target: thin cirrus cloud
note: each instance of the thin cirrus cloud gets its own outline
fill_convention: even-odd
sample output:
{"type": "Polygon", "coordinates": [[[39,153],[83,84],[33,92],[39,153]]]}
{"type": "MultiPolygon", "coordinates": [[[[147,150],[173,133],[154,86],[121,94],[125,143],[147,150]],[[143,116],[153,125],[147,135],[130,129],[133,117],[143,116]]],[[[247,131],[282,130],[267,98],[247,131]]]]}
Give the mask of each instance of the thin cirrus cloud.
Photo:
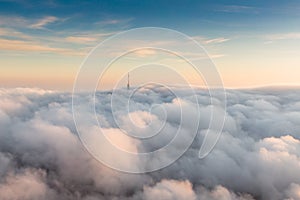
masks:
{"type": "MultiPolygon", "coordinates": [[[[111,31],[99,33],[96,31],[90,30],[80,31],[61,31],[57,33],[55,32],[47,31],[47,36],[41,34],[37,35],[33,33],[28,33],[23,30],[26,29],[39,29],[43,31],[48,30],[47,26],[59,22],[66,23],[64,19],[53,16],[48,16],[44,17],[39,20],[17,16],[2,16],[3,19],[0,23],[0,36],[1,40],[0,49],[4,51],[14,52],[12,51],[27,53],[34,52],[53,53],[61,55],[70,55],[81,56],[86,55],[87,52],[82,50],[96,45],[96,43],[101,41],[117,32],[115,31],[111,31]],[[79,44],[82,48],[78,49],[79,44]],[[73,44],[77,46],[69,46],[73,44]]],[[[134,18],[127,18],[123,19],[105,19],[94,24],[96,26],[116,25],[121,26],[128,24],[134,18]]],[[[223,37],[210,39],[199,36],[193,37],[204,44],[216,44],[223,43],[231,39],[223,37]]],[[[145,56],[152,53],[144,51],[139,54],[141,56],[145,56]]],[[[223,53],[215,53],[213,54],[223,55],[223,53]]]]}
{"type": "Polygon", "coordinates": [[[137,56],[141,57],[145,57],[149,56],[154,55],[157,53],[155,50],[147,49],[140,49],[142,50],[138,50],[134,52],[137,56]]]}
{"type": "Polygon", "coordinates": [[[65,38],[65,41],[73,43],[84,44],[96,44],[94,43],[98,41],[98,42],[102,41],[106,38],[114,34],[116,32],[109,32],[105,33],[89,33],[78,35],[79,34],[74,34],[65,38]]]}
{"type": "Polygon", "coordinates": [[[0,18],[1,18],[0,23],[1,26],[4,27],[2,26],[9,27],[22,27],[26,28],[27,25],[30,25],[29,20],[23,17],[17,16],[9,16],[1,15],[0,18]]]}
{"type": "Polygon", "coordinates": [[[275,34],[274,34],[266,36],[267,39],[272,40],[288,40],[292,39],[293,40],[300,39],[300,32],[293,32],[289,33],[275,34]]]}
{"type": "Polygon", "coordinates": [[[23,33],[12,28],[0,28],[0,37],[12,37],[22,39],[27,39],[25,40],[31,39],[33,38],[29,35],[23,33]]]}
{"type": "MultiPolygon", "coordinates": [[[[37,52],[48,53],[53,53],[61,55],[65,55],[80,56],[86,55],[86,51],[87,47],[93,47],[97,41],[102,41],[109,36],[115,33],[111,31],[105,32],[100,32],[91,30],[79,31],[65,31],[53,32],[48,30],[47,26],[59,22],[65,23],[65,19],[60,18],[53,16],[48,16],[44,17],[39,20],[17,16],[1,16],[2,20],[0,22],[0,38],[1,42],[0,46],[0,50],[5,51],[12,53],[13,51],[25,53],[37,52]],[[26,29],[39,29],[44,32],[39,33],[41,34],[29,33],[26,31],[26,29]],[[72,46],[73,44],[77,46],[72,46]],[[78,44],[80,47],[78,48],[78,44]]],[[[108,24],[124,23],[129,20],[104,20],[103,23],[108,24]]]]}
{"type": "Polygon", "coordinates": [[[36,20],[31,18],[27,18],[20,16],[8,16],[2,15],[1,18],[0,25],[6,27],[16,28],[25,29],[29,28],[30,29],[42,29],[49,24],[60,21],[62,21],[63,20],[59,18],[54,16],[47,16],[40,18],[42,19],[36,20]]]}
{"type": "Polygon", "coordinates": [[[41,43],[33,41],[12,40],[2,39],[0,39],[0,50],[14,52],[31,52],[42,53],[40,52],[47,53],[52,53],[64,55],[82,56],[85,55],[85,52],[77,51],[70,49],[65,48],[51,47],[41,43]]]}
{"type": "Polygon", "coordinates": [[[231,40],[230,38],[220,37],[210,39],[203,36],[195,36],[191,38],[203,44],[217,44],[226,42],[231,40]]]}
{"type": "Polygon", "coordinates": [[[39,29],[45,28],[45,26],[51,23],[53,23],[58,21],[60,20],[56,17],[52,16],[48,16],[46,17],[45,17],[42,19],[31,25],[30,24],[30,28],[39,29]]]}
{"type": "Polygon", "coordinates": [[[236,13],[256,13],[258,12],[258,8],[252,7],[253,6],[237,5],[222,5],[224,6],[219,6],[214,10],[217,11],[221,12],[236,13]]]}
{"type": "Polygon", "coordinates": [[[66,41],[70,42],[79,43],[88,43],[97,41],[97,38],[93,37],[83,36],[70,36],[66,38],[66,41]]]}
{"type": "Polygon", "coordinates": [[[126,18],[122,19],[107,19],[99,21],[94,24],[98,25],[113,25],[122,24],[126,24],[133,20],[133,18],[126,18]]]}
{"type": "Polygon", "coordinates": [[[210,39],[205,41],[206,44],[210,44],[221,43],[226,42],[230,40],[229,38],[225,38],[221,37],[222,38],[218,38],[210,39]]]}
{"type": "Polygon", "coordinates": [[[285,41],[289,40],[300,41],[300,32],[291,32],[289,33],[273,34],[267,35],[262,37],[265,39],[264,45],[265,44],[272,44],[277,41],[285,41]]]}

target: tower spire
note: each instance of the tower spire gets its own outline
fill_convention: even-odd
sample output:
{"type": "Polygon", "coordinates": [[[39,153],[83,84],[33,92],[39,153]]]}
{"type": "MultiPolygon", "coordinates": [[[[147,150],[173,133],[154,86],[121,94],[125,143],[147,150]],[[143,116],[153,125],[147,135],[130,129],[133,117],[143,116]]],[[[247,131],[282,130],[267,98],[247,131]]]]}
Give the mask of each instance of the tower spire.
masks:
{"type": "Polygon", "coordinates": [[[130,87],[129,78],[129,74],[128,72],[128,77],[127,88],[129,91],[130,87]]]}

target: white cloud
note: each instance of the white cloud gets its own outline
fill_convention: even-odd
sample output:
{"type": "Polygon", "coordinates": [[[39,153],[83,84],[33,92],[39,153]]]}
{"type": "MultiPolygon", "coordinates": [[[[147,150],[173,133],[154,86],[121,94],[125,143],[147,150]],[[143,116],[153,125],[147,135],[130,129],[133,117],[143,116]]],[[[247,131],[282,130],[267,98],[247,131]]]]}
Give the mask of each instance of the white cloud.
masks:
{"type": "Polygon", "coordinates": [[[196,200],[196,195],[194,191],[193,192],[192,184],[188,181],[167,180],[162,180],[162,181],[158,183],[154,186],[153,187],[145,186],[144,189],[144,199],[147,200],[159,199],[170,200],[179,200],[183,199],[190,200],[196,200]]]}
{"type": "Polygon", "coordinates": [[[205,43],[208,44],[222,43],[231,40],[229,38],[225,38],[221,37],[222,38],[217,38],[206,40],[205,43]]]}
{"type": "Polygon", "coordinates": [[[49,188],[43,179],[45,179],[46,174],[44,171],[40,170],[25,170],[25,172],[18,174],[10,174],[5,178],[4,183],[0,184],[0,198],[6,200],[15,200],[22,199],[27,200],[50,199],[55,199],[55,191],[49,188]]]}
{"type": "MultiPolygon", "coordinates": [[[[98,199],[149,199],[164,197],[168,199],[205,199],[243,200],[260,199],[264,200],[273,199],[299,199],[300,134],[300,94],[298,90],[289,89],[239,90],[230,90],[226,93],[228,98],[227,115],[222,136],[215,148],[207,158],[198,160],[198,151],[209,123],[210,116],[209,95],[206,90],[197,89],[201,114],[200,133],[196,138],[190,149],[178,160],[170,166],[157,172],[136,175],[117,172],[95,161],[83,148],[77,137],[72,115],[71,102],[71,94],[65,93],[45,91],[38,89],[0,89],[0,199],[16,200],[21,198],[26,199],[85,199],[89,200],[98,199]]],[[[163,120],[158,112],[153,112],[149,115],[145,114],[150,104],[167,104],[167,113],[174,113],[166,118],[166,126],[164,134],[147,142],[138,142],[125,135],[118,137],[122,132],[116,125],[110,109],[110,95],[104,92],[97,93],[96,109],[98,113],[100,123],[105,129],[111,140],[125,149],[136,152],[143,152],[155,149],[169,141],[172,137],[180,120],[178,116],[176,104],[173,96],[162,88],[152,86],[152,93],[149,89],[140,90],[132,103],[132,114],[136,113],[131,120],[138,120],[145,132],[152,129],[145,127],[146,123],[137,119],[138,113],[142,113],[146,121],[150,115],[152,128],[161,125],[159,120],[163,120]]],[[[189,109],[190,116],[183,126],[186,132],[185,136],[190,137],[189,123],[194,119],[193,112],[195,105],[191,100],[191,92],[185,89],[173,88],[181,92],[184,103],[189,109]]],[[[120,104],[117,110],[123,128],[129,127],[131,131],[136,131],[126,118],[126,114],[120,104]]],[[[133,162],[125,157],[120,158],[110,152],[104,152],[108,157],[144,168],[145,162],[133,162]]],[[[82,94],[81,99],[85,104],[91,102],[91,97],[82,94]]],[[[158,162],[173,155],[166,154],[152,162],[158,162]]],[[[180,148],[180,143],[173,147],[173,152],[180,148]]],[[[119,96],[118,100],[126,102],[123,96],[119,96]]],[[[84,118],[94,113],[85,113],[84,118]]]]}
{"type": "Polygon", "coordinates": [[[203,43],[204,44],[214,44],[223,43],[228,41],[231,40],[230,38],[220,37],[210,39],[203,36],[196,36],[192,37],[192,38],[197,41],[201,44],[203,43]]]}
{"type": "Polygon", "coordinates": [[[300,33],[296,32],[292,32],[292,33],[274,34],[266,36],[269,40],[281,40],[296,39],[300,39],[300,33]]]}
{"type": "Polygon", "coordinates": [[[300,185],[298,184],[292,183],[288,189],[287,188],[286,193],[288,198],[285,200],[296,200],[300,199],[300,185]]]}
{"type": "Polygon", "coordinates": [[[212,190],[209,190],[203,187],[200,187],[198,190],[198,199],[201,200],[252,200],[254,199],[251,195],[247,194],[235,194],[234,192],[230,191],[226,188],[222,186],[218,185],[212,190]]]}

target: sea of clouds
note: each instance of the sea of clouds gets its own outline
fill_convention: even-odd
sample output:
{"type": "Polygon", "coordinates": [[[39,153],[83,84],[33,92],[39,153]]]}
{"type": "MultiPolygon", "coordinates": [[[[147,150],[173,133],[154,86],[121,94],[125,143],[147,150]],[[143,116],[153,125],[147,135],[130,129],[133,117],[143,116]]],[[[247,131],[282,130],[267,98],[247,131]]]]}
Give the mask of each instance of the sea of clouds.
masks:
{"type": "MultiPolygon", "coordinates": [[[[72,94],[38,89],[18,88],[20,89],[0,89],[0,200],[6,200],[81,199],[85,200],[108,199],[151,199],[248,200],[254,199],[271,200],[283,199],[296,200],[300,199],[300,89],[277,89],[273,88],[241,90],[227,90],[227,100],[226,119],[221,137],[212,152],[202,160],[197,157],[210,120],[211,99],[206,90],[196,89],[201,116],[199,132],[191,146],[178,160],[171,165],[158,171],[142,174],[134,174],[119,172],[108,167],[95,160],[85,149],[78,138],[72,112],[72,94]]],[[[164,88],[155,86],[138,90],[131,104],[130,119],[128,113],[123,113],[116,107],[117,116],[113,116],[110,104],[111,93],[106,91],[96,93],[96,110],[101,127],[111,140],[118,145],[133,152],[147,152],[162,147],[173,137],[180,122],[178,115],[178,99],[164,88]],[[166,127],[160,135],[147,142],[141,142],[124,134],[120,129],[130,130],[132,134],[148,134],[162,124],[166,127]],[[169,114],[162,120],[160,111],[146,112],[150,104],[164,105],[169,114]],[[131,125],[130,120],[135,122],[136,127],[131,125]],[[116,124],[114,117],[118,118],[116,124]]],[[[181,98],[190,114],[189,120],[182,125],[187,137],[191,137],[188,121],[192,121],[196,104],[190,97],[191,91],[173,88],[183,94],[181,98]]],[[[132,162],[125,157],[120,157],[110,152],[104,152],[110,158],[129,165],[145,167],[173,156],[168,154],[149,163],[132,162]]],[[[82,93],[82,103],[90,102],[92,98],[82,93]]],[[[173,153],[180,149],[180,144],[174,144],[173,153]]],[[[101,141],[97,141],[100,150],[105,151],[101,145],[101,141]]],[[[119,95],[117,99],[121,102],[125,96],[119,95]]],[[[92,128],[96,132],[98,127],[92,128]]]]}

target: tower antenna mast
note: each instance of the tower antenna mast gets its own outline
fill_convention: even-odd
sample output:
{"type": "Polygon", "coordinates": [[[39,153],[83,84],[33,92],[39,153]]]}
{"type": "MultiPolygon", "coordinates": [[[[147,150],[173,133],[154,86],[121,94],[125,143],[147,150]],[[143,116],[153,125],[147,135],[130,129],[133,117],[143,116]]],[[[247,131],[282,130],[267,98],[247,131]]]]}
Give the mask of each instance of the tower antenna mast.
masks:
{"type": "Polygon", "coordinates": [[[127,88],[129,91],[130,87],[129,78],[129,74],[128,72],[128,77],[127,88]]]}

